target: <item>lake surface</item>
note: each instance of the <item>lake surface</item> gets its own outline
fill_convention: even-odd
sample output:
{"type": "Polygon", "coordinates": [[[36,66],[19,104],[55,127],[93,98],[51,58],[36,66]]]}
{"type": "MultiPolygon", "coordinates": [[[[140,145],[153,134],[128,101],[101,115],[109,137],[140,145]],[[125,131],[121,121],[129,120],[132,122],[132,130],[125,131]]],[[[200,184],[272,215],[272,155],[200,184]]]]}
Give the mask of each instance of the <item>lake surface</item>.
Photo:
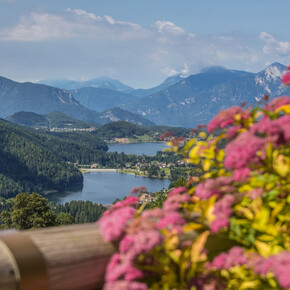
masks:
{"type": "Polygon", "coordinates": [[[135,143],[131,144],[108,144],[109,150],[107,151],[112,152],[116,152],[120,153],[123,152],[126,154],[145,155],[156,155],[157,151],[161,151],[166,148],[168,148],[165,143],[135,143]]]}
{"type": "Polygon", "coordinates": [[[49,201],[53,201],[57,203],[64,204],[65,202],[69,202],[73,200],[81,200],[85,201],[88,200],[96,203],[100,203],[104,205],[109,204],[116,200],[116,198],[122,199],[130,194],[130,191],[135,187],[145,186],[149,192],[154,192],[159,191],[163,188],[168,188],[171,180],[165,179],[160,179],[143,177],[127,174],[115,172],[92,172],[88,173],[84,173],[84,182],[83,187],[76,188],[70,191],[46,195],[49,201]]]}

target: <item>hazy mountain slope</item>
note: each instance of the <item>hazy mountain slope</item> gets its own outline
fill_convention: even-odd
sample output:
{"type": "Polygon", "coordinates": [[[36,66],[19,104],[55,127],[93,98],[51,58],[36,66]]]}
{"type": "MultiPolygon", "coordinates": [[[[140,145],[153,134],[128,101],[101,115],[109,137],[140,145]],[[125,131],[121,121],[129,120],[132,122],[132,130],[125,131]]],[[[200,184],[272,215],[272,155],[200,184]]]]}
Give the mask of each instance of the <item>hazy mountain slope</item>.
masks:
{"type": "Polygon", "coordinates": [[[59,111],[77,119],[82,120],[96,122],[100,121],[98,113],[88,109],[83,106],[77,101],[73,97],[70,93],[65,90],[62,90],[44,85],[29,83],[20,83],[1,77],[0,78],[0,101],[1,105],[0,110],[0,117],[4,118],[17,112],[22,111],[34,112],[40,114],[47,114],[55,111],[59,111]]]}
{"type": "Polygon", "coordinates": [[[0,118],[5,118],[16,113],[21,111],[28,112],[33,112],[39,114],[48,114],[57,111],[61,112],[75,119],[90,122],[104,124],[114,119],[128,121],[137,124],[145,124],[152,123],[136,114],[122,110],[111,111],[111,117],[107,118],[100,114],[81,105],[78,101],[73,98],[72,94],[65,90],[44,85],[29,83],[19,83],[0,76],[0,118]],[[119,116],[113,116],[115,111],[119,116]]]}
{"type": "Polygon", "coordinates": [[[75,99],[79,101],[82,105],[92,110],[99,112],[101,112],[114,107],[118,106],[123,103],[131,102],[136,98],[129,94],[114,90],[110,89],[99,88],[89,87],[85,87],[87,88],[82,88],[70,91],[75,99]]]}
{"type": "Polygon", "coordinates": [[[275,63],[257,74],[240,71],[230,70],[219,67],[215,67],[209,68],[198,74],[190,76],[165,90],[160,91],[156,93],[131,103],[120,106],[125,109],[136,112],[149,119],[157,124],[188,127],[193,127],[201,123],[206,123],[219,111],[233,105],[239,105],[245,101],[251,105],[256,105],[259,100],[266,94],[270,94],[271,99],[287,92],[285,88],[281,86],[280,78],[285,66],[275,63]]]}
{"type": "Polygon", "coordinates": [[[100,118],[104,121],[102,122],[105,123],[117,121],[124,121],[138,125],[143,126],[151,126],[155,125],[154,122],[153,122],[138,115],[122,109],[117,107],[104,111],[103,113],[102,111],[100,118]]]}
{"type": "Polygon", "coordinates": [[[114,90],[119,91],[129,91],[134,90],[133,88],[124,84],[118,80],[106,77],[98,77],[100,78],[96,78],[86,81],[77,81],[62,79],[64,80],[54,79],[56,80],[51,79],[43,80],[38,81],[39,84],[43,84],[63,89],[70,90],[78,89],[88,87],[101,88],[105,88],[114,90]]]}
{"type": "Polygon", "coordinates": [[[55,111],[49,114],[45,115],[38,114],[30,112],[18,112],[6,118],[8,121],[22,125],[29,126],[29,127],[49,129],[54,128],[76,128],[80,129],[85,128],[99,127],[100,125],[96,123],[91,123],[78,120],[72,118],[63,113],[55,111]]]}
{"type": "Polygon", "coordinates": [[[180,74],[178,74],[167,78],[164,82],[157,86],[149,89],[137,89],[133,91],[130,91],[130,95],[131,94],[137,97],[143,97],[148,96],[162,90],[166,89],[171,86],[179,82],[184,79],[180,74]]]}

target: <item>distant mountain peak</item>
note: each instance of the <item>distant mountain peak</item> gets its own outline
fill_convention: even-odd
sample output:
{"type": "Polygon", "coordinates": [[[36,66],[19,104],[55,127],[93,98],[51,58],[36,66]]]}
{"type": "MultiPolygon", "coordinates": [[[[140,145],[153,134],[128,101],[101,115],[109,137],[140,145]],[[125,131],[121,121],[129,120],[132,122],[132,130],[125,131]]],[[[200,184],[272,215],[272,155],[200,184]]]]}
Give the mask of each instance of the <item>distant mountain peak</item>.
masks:
{"type": "Polygon", "coordinates": [[[230,70],[222,66],[208,66],[204,68],[200,71],[203,73],[216,72],[221,72],[228,71],[230,70]]]}
{"type": "Polygon", "coordinates": [[[41,84],[43,84],[63,89],[71,90],[78,89],[86,87],[103,88],[107,88],[112,89],[118,91],[129,91],[133,90],[133,88],[124,84],[118,80],[107,77],[100,77],[92,79],[85,81],[79,81],[63,79],[47,79],[41,80],[36,83],[41,84]]]}
{"type": "Polygon", "coordinates": [[[174,84],[184,79],[184,78],[181,73],[179,73],[174,75],[173,75],[166,78],[165,81],[160,85],[174,84]]]}
{"type": "Polygon", "coordinates": [[[280,81],[280,79],[282,75],[284,70],[285,70],[286,66],[280,63],[276,62],[274,62],[274,63],[268,66],[262,71],[259,74],[258,72],[258,76],[262,76],[261,75],[268,81],[280,81]]]}

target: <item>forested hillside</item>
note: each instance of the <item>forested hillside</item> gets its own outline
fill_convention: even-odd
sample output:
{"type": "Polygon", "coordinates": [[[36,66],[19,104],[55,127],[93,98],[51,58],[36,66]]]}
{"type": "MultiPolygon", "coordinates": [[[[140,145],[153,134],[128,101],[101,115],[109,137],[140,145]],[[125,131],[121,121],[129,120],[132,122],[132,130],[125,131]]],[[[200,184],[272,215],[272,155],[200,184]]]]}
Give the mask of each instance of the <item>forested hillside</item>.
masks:
{"type": "Polygon", "coordinates": [[[98,129],[97,134],[99,137],[107,139],[120,138],[128,138],[136,136],[141,136],[149,133],[149,131],[147,128],[141,127],[131,123],[123,121],[119,121],[115,122],[111,122],[105,125],[104,125],[98,129]]]}
{"type": "Polygon", "coordinates": [[[28,129],[11,124],[8,122],[0,119],[0,195],[6,197],[10,197],[15,195],[20,192],[29,192],[36,191],[41,192],[47,189],[61,189],[70,186],[82,183],[83,178],[80,172],[71,164],[69,164],[57,156],[43,144],[42,136],[28,129]]]}
{"type": "Polygon", "coordinates": [[[14,114],[6,118],[8,121],[22,125],[31,127],[44,129],[59,128],[75,128],[79,129],[86,128],[93,128],[101,126],[96,123],[85,122],[72,118],[65,114],[57,111],[51,113],[46,115],[37,114],[32,112],[26,112],[22,111],[14,114]]]}

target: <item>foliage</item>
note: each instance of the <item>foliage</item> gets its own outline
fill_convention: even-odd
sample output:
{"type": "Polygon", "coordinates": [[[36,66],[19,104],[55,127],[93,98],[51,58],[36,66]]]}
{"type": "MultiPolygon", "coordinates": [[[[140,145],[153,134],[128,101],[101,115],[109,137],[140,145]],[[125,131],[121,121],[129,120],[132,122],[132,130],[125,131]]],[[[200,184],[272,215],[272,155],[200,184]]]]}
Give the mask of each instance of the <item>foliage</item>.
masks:
{"type": "Polygon", "coordinates": [[[100,204],[94,203],[90,201],[70,201],[72,202],[67,202],[64,204],[56,204],[52,202],[49,203],[49,207],[57,214],[62,214],[60,219],[62,220],[62,224],[64,223],[62,217],[66,219],[64,215],[63,214],[67,214],[71,215],[74,220],[75,223],[82,223],[93,222],[97,221],[102,214],[106,209],[105,207],[100,204]]]}
{"type": "Polygon", "coordinates": [[[81,184],[83,180],[82,174],[71,164],[69,164],[56,155],[50,147],[60,144],[64,147],[64,143],[57,139],[52,139],[49,147],[48,139],[45,135],[39,134],[29,129],[0,120],[0,196],[6,197],[11,197],[21,192],[28,192],[37,191],[41,192],[46,189],[63,189],[69,186],[81,184]]]}
{"type": "Polygon", "coordinates": [[[111,122],[100,127],[97,132],[96,132],[98,136],[106,139],[109,140],[116,138],[130,138],[136,136],[141,136],[146,134],[149,133],[149,130],[143,127],[141,127],[131,123],[123,121],[117,121],[115,122],[111,122]]]}
{"type": "Polygon", "coordinates": [[[28,194],[30,193],[21,193],[16,196],[11,202],[12,206],[9,210],[3,210],[0,215],[4,228],[13,228],[23,230],[33,228],[37,228],[57,225],[56,214],[49,208],[47,204],[47,200],[40,195],[36,193],[28,194]]]}
{"type": "Polygon", "coordinates": [[[154,165],[151,165],[148,169],[148,177],[152,177],[156,176],[154,177],[158,176],[160,169],[159,171],[159,167],[157,167],[157,166],[153,164],[154,165]]]}
{"type": "Polygon", "coordinates": [[[182,153],[187,161],[201,168],[200,175],[189,178],[187,186],[174,188],[164,202],[162,208],[155,208],[150,210],[136,209],[138,198],[130,197],[114,205],[102,217],[98,223],[106,240],[115,243],[119,252],[113,256],[107,268],[105,289],[264,289],[290,289],[290,239],[289,230],[290,194],[290,97],[279,97],[263,108],[245,109],[238,107],[233,107],[220,112],[209,124],[208,131],[216,135],[201,132],[199,136],[190,140],[184,146],[179,146],[178,142],[172,142],[174,152],[182,153]]]}
{"type": "Polygon", "coordinates": [[[153,198],[154,197],[153,201],[152,201],[146,205],[146,209],[161,208],[162,208],[163,202],[166,200],[167,196],[167,192],[161,191],[160,191],[152,194],[153,198]]]}

